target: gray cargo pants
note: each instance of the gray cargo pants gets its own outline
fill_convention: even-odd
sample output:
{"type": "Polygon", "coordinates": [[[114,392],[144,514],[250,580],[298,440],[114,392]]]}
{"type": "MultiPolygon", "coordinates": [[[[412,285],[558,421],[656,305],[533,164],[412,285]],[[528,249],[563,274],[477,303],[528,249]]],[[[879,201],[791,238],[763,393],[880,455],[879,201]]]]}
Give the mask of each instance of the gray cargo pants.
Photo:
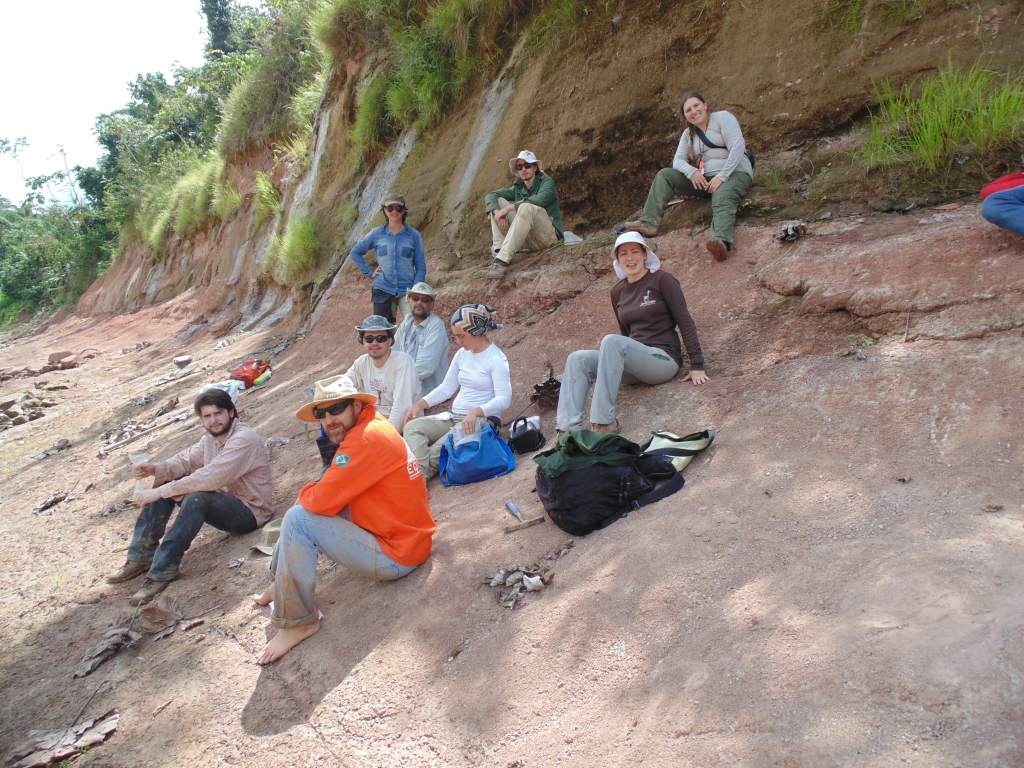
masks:
{"type": "Polygon", "coordinates": [[[648,346],[623,335],[607,335],[601,342],[600,350],[582,350],[571,353],[567,359],[561,383],[556,422],[558,430],[572,431],[581,429],[586,398],[591,382],[595,385],[591,408],[591,422],[597,424],[609,424],[615,421],[615,402],[620,384],[644,383],[654,385],[667,382],[679,371],[679,365],[663,350],[648,346]]]}

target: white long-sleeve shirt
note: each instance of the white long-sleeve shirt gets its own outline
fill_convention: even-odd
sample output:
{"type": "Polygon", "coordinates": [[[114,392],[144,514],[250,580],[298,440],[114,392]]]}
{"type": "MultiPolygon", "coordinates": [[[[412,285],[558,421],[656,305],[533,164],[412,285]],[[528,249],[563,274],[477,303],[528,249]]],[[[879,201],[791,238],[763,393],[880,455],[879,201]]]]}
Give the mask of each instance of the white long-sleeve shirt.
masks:
{"type": "Polygon", "coordinates": [[[443,382],[423,397],[431,408],[449,399],[458,391],[452,406],[452,412],[463,416],[479,406],[486,417],[500,417],[501,413],[509,407],[512,398],[509,364],[503,352],[493,343],[480,353],[473,353],[461,348],[455,353],[443,382]]]}
{"type": "MultiPolygon", "coordinates": [[[[729,111],[719,111],[710,114],[708,128],[704,132],[709,141],[725,149],[707,147],[698,135],[694,134],[693,141],[695,152],[704,159],[704,174],[707,179],[718,176],[724,183],[734,171],[745,172],[753,178],[753,169],[748,158],[744,155],[746,149],[745,142],[737,119],[729,111]]],[[[691,130],[688,126],[681,136],[673,161],[672,167],[685,175],[689,179],[699,169],[688,162],[688,157],[691,139],[691,130]]]]}
{"type": "Polygon", "coordinates": [[[352,380],[358,391],[375,395],[377,399],[376,410],[386,417],[393,427],[401,434],[404,426],[405,417],[413,404],[420,398],[421,388],[414,360],[403,352],[393,349],[389,357],[383,366],[378,368],[369,354],[365,354],[356,359],[346,373],[352,380]]]}

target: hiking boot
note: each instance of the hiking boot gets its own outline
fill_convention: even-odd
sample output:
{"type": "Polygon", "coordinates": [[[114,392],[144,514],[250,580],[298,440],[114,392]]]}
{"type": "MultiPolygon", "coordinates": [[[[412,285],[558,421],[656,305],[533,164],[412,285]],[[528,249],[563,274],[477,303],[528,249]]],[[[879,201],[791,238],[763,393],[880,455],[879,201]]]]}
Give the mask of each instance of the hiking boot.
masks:
{"type": "Polygon", "coordinates": [[[613,423],[605,424],[591,423],[590,431],[591,431],[603,434],[613,434],[618,433],[620,428],[618,420],[616,418],[613,423]]]}
{"type": "Polygon", "coordinates": [[[630,221],[625,223],[624,228],[628,231],[634,231],[640,234],[644,237],[657,237],[659,233],[659,226],[642,220],[635,221],[630,221]]]}
{"type": "Polygon", "coordinates": [[[141,562],[135,562],[129,560],[119,569],[106,577],[106,582],[112,584],[121,583],[132,579],[143,573],[148,572],[151,565],[151,561],[141,562]]]}
{"type": "Polygon", "coordinates": [[[129,600],[129,604],[135,606],[149,602],[151,600],[166,589],[171,581],[157,581],[147,578],[144,583],[142,588],[135,593],[129,600]]]}
{"type": "Polygon", "coordinates": [[[504,277],[507,273],[509,269],[509,264],[499,259],[495,258],[486,275],[487,278],[494,279],[499,279],[504,277]]]}
{"type": "Polygon", "coordinates": [[[706,245],[707,250],[709,251],[715,261],[720,262],[724,262],[728,257],[728,244],[717,238],[711,238],[706,245]]]}

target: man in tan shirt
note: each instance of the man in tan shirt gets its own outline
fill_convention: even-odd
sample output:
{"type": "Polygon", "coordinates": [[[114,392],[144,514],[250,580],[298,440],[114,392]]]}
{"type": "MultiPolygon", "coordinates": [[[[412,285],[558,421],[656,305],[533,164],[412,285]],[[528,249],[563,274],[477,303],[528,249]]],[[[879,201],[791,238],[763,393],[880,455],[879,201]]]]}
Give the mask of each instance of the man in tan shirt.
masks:
{"type": "Polygon", "coordinates": [[[230,396],[222,390],[209,389],[202,392],[194,402],[194,410],[202,419],[207,432],[198,443],[164,462],[139,464],[132,469],[136,478],[155,477],[154,487],[141,493],[134,501],[142,510],[138,518],[126,563],[106,580],[111,583],[121,583],[148,571],[144,586],[129,599],[132,606],[147,602],[165,589],[170,582],[178,578],[181,560],[205,522],[228,533],[247,534],[269,521],[273,514],[272,485],[269,457],[261,439],[253,429],[240,422],[230,396]],[[165,536],[165,530],[175,505],[182,507],[165,536]]]}

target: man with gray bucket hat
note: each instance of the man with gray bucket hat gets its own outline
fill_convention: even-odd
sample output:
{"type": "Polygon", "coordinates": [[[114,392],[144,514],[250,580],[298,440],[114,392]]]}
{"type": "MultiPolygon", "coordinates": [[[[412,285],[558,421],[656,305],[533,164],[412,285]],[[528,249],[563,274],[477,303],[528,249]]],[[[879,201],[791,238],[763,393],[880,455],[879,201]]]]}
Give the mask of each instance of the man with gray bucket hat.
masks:
{"type": "Polygon", "coordinates": [[[421,387],[414,359],[406,353],[394,348],[396,325],[381,316],[372,314],[356,327],[357,338],[366,352],[353,362],[345,374],[359,391],[373,393],[376,398],[376,410],[384,416],[401,435],[404,425],[404,418],[409,408],[420,397],[421,387]]]}
{"type": "Polygon", "coordinates": [[[433,312],[436,298],[436,291],[425,282],[418,282],[407,291],[407,299],[411,310],[396,331],[394,348],[405,352],[414,359],[417,375],[420,381],[422,392],[430,392],[441,384],[448,369],[449,339],[445,322],[433,312]]]}
{"type": "Polygon", "coordinates": [[[549,247],[564,238],[557,190],[553,179],[542,171],[540,161],[534,153],[525,149],[509,162],[509,169],[517,178],[511,187],[495,190],[485,197],[486,211],[490,220],[493,244],[491,250],[494,260],[487,274],[487,278],[498,279],[505,276],[514,253],[522,249],[537,251],[549,247]]]}
{"type": "Polygon", "coordinates": [[[388,193],[384,198],[382,209],[387,223],[370,231],[350,252],[349,258],[366,277],[372,280],[371,297],[374,313],[394,322],[396,305],[406,317],[411,312],[404,295],[410,286],[425,279],[426,265],[423,241],[419,232],[405,223],[409,212],[402,195],[388,193]],[[373,268],[366,263],[365,256],[370,250],[374,251],[377,266],[373,268]]]}
{"type": "MultiPolygon", "coordinates": [[[[346,375],[315,382],[313,400],[298,410],[295,417],[306,422],[318,422],[338,448],[322,478],[301,488],[296,504],[287,511],[270,565],[275,584],[254,600],[263,606],[273,602],[271,620],[279,630],[256,660],[261,664],[271,663],[317,632],[321,623],[314,597],[319,552],[358,575],[379,581],[395,581],[409,574],[428,559],[436,526],[429,505],[425,482],[417,460],[400,436],[374,407],[376,396],[358,390],[346,375]]],[[[341,602],[333,610],[345,610],[341,602]]]]}

